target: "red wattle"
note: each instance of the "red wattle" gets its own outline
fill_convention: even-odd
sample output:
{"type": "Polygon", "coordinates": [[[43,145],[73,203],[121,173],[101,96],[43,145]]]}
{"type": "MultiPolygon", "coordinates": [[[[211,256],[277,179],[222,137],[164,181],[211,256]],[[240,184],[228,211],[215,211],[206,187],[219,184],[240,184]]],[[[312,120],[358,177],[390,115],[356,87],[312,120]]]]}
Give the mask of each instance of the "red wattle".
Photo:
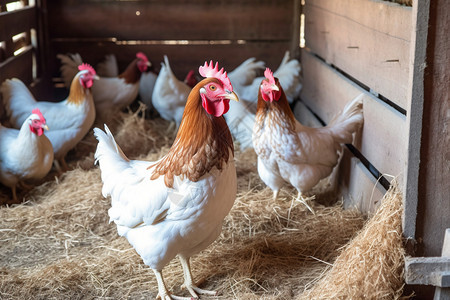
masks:
{"type": "Polygon", "coordinates": [[[207,111],[207,113],[216,116],[214,117],[219,117],[228,112],[229,108],[229,99],[225,99],[216,101],[208,101],[204,95],[202,94],[201,96],[202,100],[202,104],[203,108],[207,111]]]}
{"type": "Polygon", "coordinates": [[[80,79],[80,82],[84,88],[91,88],[93,84],[93,80],[83,81],[85,80],[80,79]]]}

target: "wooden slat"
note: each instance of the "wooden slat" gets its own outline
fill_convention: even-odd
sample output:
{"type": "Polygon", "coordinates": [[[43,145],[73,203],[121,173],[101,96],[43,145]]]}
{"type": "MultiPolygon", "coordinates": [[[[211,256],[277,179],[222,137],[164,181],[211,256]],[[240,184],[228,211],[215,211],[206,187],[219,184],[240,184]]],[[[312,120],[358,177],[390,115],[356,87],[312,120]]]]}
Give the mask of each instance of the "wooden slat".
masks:
{"type": "Polygon", "coordinates": [[[36,13],[37,15],[36,7],[28,7],[22,9],[10,12],[6,12],[0,13],[0,41],[10,40],[14,35],[24,32],[28,32],[32,28],[36,28],[36,13]]]}
{"type": "Polygon", "coordinates": [[[396,176],[403,176],[406,166],[407,136],[408,136],[405,117],[386,104],[365,91],[329,66],[306,51],[302,51],[302,57],[303,75],[304,81],[301,98],[321,119],[328,123],[335,114],[343,108],[345,104],[361,93],[365,93],[364,102],[364,124],[360,140],[355,141],[355,145],[359,150],[380,172],[396,176]]]}
{"type": "Polygon", "coordinates": [[[377,210],[386,191],[370,172],[367,169],[357,158],[353,156],[349,150],[345,148],[344,150],[344,154],[339,166],[339,185],[341,188],[341,192],[344,196],[344,206],[346,209],[355,208],[364,213],[373,213],[377,210]]]}
{"type": "Polygon", "coordinates": [[[49,6],[49,28],[51,38],[66,38],[113,37],[123,40],[206,40],[240,39],[259,40],[291,40],[293,31],[292,21],[294,5],[294,0],[284,1],[237,0],[223,1],[213,1],[209,0],[189,1],[182,0],[168,1],[159,0],[149,1],[95,1],[91,0],[75,1],[66,0],[52,2],[49,6]]]}
{"type": "Polygon", "coordinates": [[[133,59],[138,51],[144,52],[155,67],[159,70],[164,54],[168,56],[171,63],[171,67],[177,77],[183,78],[190,69],[198,70],[198,66],[206,60],[216,60],[227,70],[231,70],[237,66],[246,59],[250,57],[254,57],[266,61],[267,66],[275,68],[279,65],[285,52],[290,46],[290,42],[255,43],[222,45],[218,44],[212,45],[118,45],[114,43],[94,43],[86,42],[82,43],[52,42],[52,49],[55,51],[49,56],[55,59],[54,63],[55,65],[54,72],[58,73],[59,62],[56,58],[56,53],[78,52],[83,58],[83,60],[95,66],[107,54],[114,53],[120,63],[119,70],[123,70],[129,62],[133,59]]]}
{"type": "Polygon", "coordinates": [[[31,47],[27,47],[29,48],[17,56],[8,59],[0,64],[0,83],[6,79],[15,77],[20,79],[26,84],[32,83],[32,53],[33,51],[31,47]]]}
{"type": "Polygon", "coordinates": [[[343,71],[406,110],[408,106],[407,92],[410,61],[411,8],[390,4],[384,1],[360,0],[343,0],[339,1],[325,0],[306,1],[305,12],[305,32],[306,46],[330,63],[336,66],[343,71]]]}

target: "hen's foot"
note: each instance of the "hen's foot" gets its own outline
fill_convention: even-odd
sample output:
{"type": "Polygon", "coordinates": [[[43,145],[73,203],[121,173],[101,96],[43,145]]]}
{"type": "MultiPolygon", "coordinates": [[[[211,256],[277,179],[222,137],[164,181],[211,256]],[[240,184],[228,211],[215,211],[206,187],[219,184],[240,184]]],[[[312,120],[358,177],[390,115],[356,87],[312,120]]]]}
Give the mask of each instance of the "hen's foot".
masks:
{"type": "Polygon", "coordinates": [[[311,213],[315,214],[315,212],[308,203],[315,199],[315,195],[311,196],[312,197],[307,197],[303,196],[301,192],[300,191],[296,200],[297,201],[301,202],[302,204],[306,206],[306,207],[311,213]]]}
{"type": "Polygon", "coordinates": [[[186,288],[192,296],[196,299],[198,299],[198,295],[196,294],[205,295],[215,296],[219,293],[217,291],[213,291],[202,289],[198,287],[192,283],[184,283],[181,287],[182,289],[186,288]]]}

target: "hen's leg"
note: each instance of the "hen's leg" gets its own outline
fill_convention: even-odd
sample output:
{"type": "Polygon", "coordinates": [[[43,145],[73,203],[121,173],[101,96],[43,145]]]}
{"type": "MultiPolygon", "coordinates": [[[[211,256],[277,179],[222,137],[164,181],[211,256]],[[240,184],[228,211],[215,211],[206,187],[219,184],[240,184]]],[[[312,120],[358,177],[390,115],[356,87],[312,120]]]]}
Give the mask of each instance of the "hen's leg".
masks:
{"type": "Polygon", "coordinates": [[[179,255],[180,260],[182,265],[184,274],[184,278],[185,280],[183,286],[182,284],[182,288],[186,288],[194,298],[198,298],[197,294],[210,295],[214,296],[217,295],[217,291],[211,291],[198,288],[194,283],[192,277],[190,266],[189,257],[186,258],[186,257],[179,255]]]}
{"type": "Polygon", "coordinates": [[[15,204],[17,201],[17,196],[16,189],[16,185],[13,185],[11,188],[12,191],[13,201],[15,204]]]}
{"type": "Polygon", "coordinates": [[[309,197],[305,197],[303,196],[301,191],[299,189],[298,192],[298,196],[296,200],[300,202],[306,206],[308,210],[315,214],[314,210],[309,206],[307,202],[308,202],[316,197],[315,196],[309,197]]]}
{"type": "Polygon", "coordinates": [[[273,200],[274,202],[277,198],[279,193],[279,190],[274,190],[273,193],[273,200]]]}
{"type": "Polygon", "coordinates": [[[156,299],[167,300],[173,300],[171,299],[178,300],[190,300],[193,298],[187,297],[182,297],[171,295],[168,291],[165,285],[161,270],[158,270],[152,269],[154,272],[157,280],[158,286],[158,294],[156,298],[156,299]]]}

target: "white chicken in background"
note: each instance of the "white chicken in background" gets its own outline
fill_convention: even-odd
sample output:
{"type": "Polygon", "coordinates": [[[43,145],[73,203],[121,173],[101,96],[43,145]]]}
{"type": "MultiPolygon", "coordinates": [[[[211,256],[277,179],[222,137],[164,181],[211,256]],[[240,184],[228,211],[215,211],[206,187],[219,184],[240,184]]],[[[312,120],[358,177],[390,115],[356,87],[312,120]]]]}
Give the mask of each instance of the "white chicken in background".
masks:
{"type": "MultiPolygon", "coordinates": [[[[158,75],[154,72],[150,70],[142,73],[139,83],[139,95],[140,99],[146,106],[148,111],[153,108],[152,99],[152,95],[155,83],[158,75]]],[[[106,55],[104,60],[97,65],[97,72],[99,76],[104,77],[115,77],[119,76],[119,71],[118,64],[116,58],[114,54],[109,54],[111,55],[106,55]]]]}
{"type": "Polygon", "coordinates": [[[21,180],[40,179],[45,177],[52,167],[53,159],[54,158],[52,145],[48,138],[44,135],[44,129],[48,130],[45,119],[39,109],[33,109],[32,114],[26,117],[20,129],[7,128],[0,125],[0,182],[6,186],[10,187],[12,191],[13,202],[17,202],[16,186],[21,180]]]}
{"type": "MultiPolygon", "coordinates": [[[[141,75],[151,65],[146,56],[142,52],[138,52],[135,59],[129,64],[125,71],[115,77],[101,77],[92,88],[92,92],[96,110],[99,117],[105,120],[109,119],[114,111],[123,109],[132,103],[136,98],[138,94],[141,75]]],[[[61,70],[62,76],[67,88],[76,72],[77,66],[82,63],[82,57],[78,54],[72,54],[66,55],[58,54],[57,56],[62,62],[61,70]]],[[[111,72],[115,72],[111,67],[106,67],[101,71],[111,72]]]]}
{"type": "Polygon", "coordinates": [[[189,94],[183,116],[177,136],[168,154],[156,162],[129,160],[124,154],[105,125],[106,133],[95,127],[94,133],[99,142],[94,158],[99,162],[103,184],[102,194],[106,197],[111,195],[111,207],[108,212],[111,221],[116,224],[119,235],[126,237],[146,264],[154,271],[158,284],[159,297],[166,300],[179,297],[171,296],[165,285],[161,270],[176,256],[179,256],[184,272],[184,285],[193,297],[198,298],[197,294],[216,294],[216,292],[203,290],[195,286],[190,269],[189,258],[211,244],[220,234],[223,220],[230,210],[236,198],[237,183],[232,136],[222,115],[228,111],[230,99],[239,101],[225,72],[211,62],[200,67],[199,72],[205,78],[196,85],[189,94]]]}
{"type": "Polygon", "coordinates": [[[59,172],[68,169],[65,159],[66,154],[82,140],[93,124],[96,116],[91,90],[93,84],[93,80],[98,78],[93,68],[87,64],[83,64],[78,67],[79,71],[75,76],[72,81],[68,98],[60,102],[54,102],[36,101],[34,97],[25,85],[18,79],[6,80],[0,88],[6,108],[6,112],[13,127],[20,128],[32,109],[37,107],[45,115],[49,126],[52,130],[47,133],[47,137],[51,141],[54,151],[55,165],[59,172]]]}
{"type": "Polygon", "coordinates": [[[274,199],[276,199],[280,189],[286,181],[296,188],[298,192],[298,200],[304,203],[312,211],[301,194],[309,191],[322,179],[330,175],[339,158],[339,154],[342,150],[342,144],[353,142],[353,133],[359,129],[363,123],[362,94],[347,104],[341,113],[337,115],[328,126],[320,128],[305,127],[296,120],[291,110],[281,83],[269,69],[265,69],[265,79],[261,82],[258,97],[256,120],[253,133],[254,149],[258,156],[258,172],[261,179],[274,191],[274,199]]]}
{"type": "Polygon", "coordinates": [[[168,57],[164,54],[164,62],[161,63],[161,69],[158,76],[153,90],[152,99],[153,106],[158,112],[163,119],[170,121],[174,121],[177,129],[181,122],[187,97],[191,91],[191,87],[184,82],[179,80],[172,71],[169,62],[168,57]]]}

